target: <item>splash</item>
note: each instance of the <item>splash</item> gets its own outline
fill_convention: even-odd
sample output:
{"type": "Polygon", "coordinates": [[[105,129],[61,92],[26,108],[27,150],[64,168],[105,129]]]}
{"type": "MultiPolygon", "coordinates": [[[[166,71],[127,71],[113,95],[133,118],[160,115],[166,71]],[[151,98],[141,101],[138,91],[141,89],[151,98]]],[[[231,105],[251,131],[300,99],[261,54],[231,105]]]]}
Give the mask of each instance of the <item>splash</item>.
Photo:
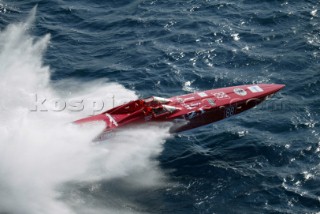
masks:
{"type": "Polygon", "coordinates": [[[69,182],[95,182],[116,179],[125,179],[134,186],[151,186],[160,185],[164,177],[154,158],[162,151],[162,144],[168,136],[168,127],[139,127],[119,134],[109,142],[101,145],[91,145],[91,140],[104,128],[99,125],[82,129],[71,124],[69,122],[86,114],[86,112],[54,111],[30,111],[30,107],[34,105],[34,94],[40,94],[48,99],[70,99],[82,97],[98,98],[102,96],[107,90],[109,94],[117,94],[119,100],[132,99],[136,98],[135,93],[116,83],[107,83],[103,81],[91,83],[86,83],[86,91],[76,92],[72,86],[77,83],[72,80],[67,80],[54,84],[50,84],[50,68],[43,65],[42,58],[50,40],[50,34],[36,40],[27,33],[35,18],[36,8],[34,8],[25,22],[9,25],[4,31],[0,32],[0,97],[0,118],[0,213],[49,214],[67,214],[76,212],[61,200],[61,188],[69,182]],[[59,86],[59,90],[54,88],[59,86]]]}

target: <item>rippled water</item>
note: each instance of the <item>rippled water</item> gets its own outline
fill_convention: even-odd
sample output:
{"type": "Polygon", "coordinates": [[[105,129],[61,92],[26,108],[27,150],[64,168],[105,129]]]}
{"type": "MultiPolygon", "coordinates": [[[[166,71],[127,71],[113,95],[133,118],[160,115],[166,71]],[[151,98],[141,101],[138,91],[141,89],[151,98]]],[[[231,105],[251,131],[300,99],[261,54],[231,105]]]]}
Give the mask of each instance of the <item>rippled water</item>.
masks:
{"type": "Polygon", "coordinates": [[[212,0],[163,1],[157,0],[111,1],[52,1],[8,1],[0,0],[0,72],[1,76],[0,171],[0,213],[316,213],[320,211],[320,131],[319,127],[320,89],[320,14],[319,1],[242,0],[238,1],[212,0]],[[80,130],[65,124],[87,114],[83,112],[31,112],[30,107],[34,102],[34,94],[53,99],[107,99],[105,108],[110,107],[110,98],[115,94],[117,103],[132,99],[153,95],[169,97],[194,91],[250,83],[273,83],[286,84],[286,88],[261,106],[233,118],[194,130],[169,137],[165,127],[138,128],[121,134],[107,144],[97,146],[88,143],[98,130],[80,130]]]}

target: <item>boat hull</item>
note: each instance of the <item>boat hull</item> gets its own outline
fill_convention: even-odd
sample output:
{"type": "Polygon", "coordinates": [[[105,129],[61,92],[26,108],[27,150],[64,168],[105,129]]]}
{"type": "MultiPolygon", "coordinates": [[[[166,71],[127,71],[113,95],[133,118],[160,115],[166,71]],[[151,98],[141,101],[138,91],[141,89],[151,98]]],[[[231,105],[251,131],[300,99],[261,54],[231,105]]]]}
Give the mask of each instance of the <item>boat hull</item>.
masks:
{"type": "Polygon", "coordinates": [[[275,84],[256,84],[254,85],[245,85],[221,88],[198,92],[167,98],[154,97],[132,101],[109,110],[100,114],[75,121],[75,123],[80,124],[101,121],[105,122],[106,126],[104,132],[109,132],[119,128],[137,124],[141,124],[151,122],[172,122],[174,126],[169,130],[172,132],[180,132],[206,125],[235,115],[252,108],[256,106],[286,86],[285,85],[275,84]]]}

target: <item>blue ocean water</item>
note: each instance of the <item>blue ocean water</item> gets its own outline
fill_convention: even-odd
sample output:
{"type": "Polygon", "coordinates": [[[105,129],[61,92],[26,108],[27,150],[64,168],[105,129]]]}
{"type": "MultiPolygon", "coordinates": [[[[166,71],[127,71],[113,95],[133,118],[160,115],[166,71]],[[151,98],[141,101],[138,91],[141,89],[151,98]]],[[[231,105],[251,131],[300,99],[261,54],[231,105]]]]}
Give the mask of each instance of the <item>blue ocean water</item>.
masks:
{"type": "MultiPolygon", "coordinates": [[[[260,1],[244,0],[233,1],[219,0],[178,0],[174,1],[148,0],[117,1],[55,0],[8,1],[0,0],[0,28],[1,32],[14,23],[25,21],[33,7],[37,4],[35,20],[28,33],[36,40],[47,34],[51,35],[50,42],[43,56],[43,64],[50,67],[50,84],[54,85],[66,80],[77,82],[78,90],[84,90],[88,81],[107,80],[118,84],[142,97],[154,95],[168,97],[200,90],[254,83],[273,83],[286,84],[286,88],[261,106],[230,119],[167,138],[161,146],[162,150],[151,157],[157,163],[156,167],[165,175],[167,185],[155,185],[133,188],[130,182],[130,175],[106,180],[102,179],[94,182],[83,182],[72,180],[65,182],[56,190],[59,194],[58,201],[63,203],[76,213],[90,213],[83,207],[98,208],[91,213],[316,213],[320,212],[320,131],[319,127],[320,87],[320,2],[315,0],[264,0],[260,1]]],[[[54,210],[54,206],[39,202],[39,208],[21,211],[12,208],[0,209],[0,213],[42,213],[46,210],[54,210]]]]}

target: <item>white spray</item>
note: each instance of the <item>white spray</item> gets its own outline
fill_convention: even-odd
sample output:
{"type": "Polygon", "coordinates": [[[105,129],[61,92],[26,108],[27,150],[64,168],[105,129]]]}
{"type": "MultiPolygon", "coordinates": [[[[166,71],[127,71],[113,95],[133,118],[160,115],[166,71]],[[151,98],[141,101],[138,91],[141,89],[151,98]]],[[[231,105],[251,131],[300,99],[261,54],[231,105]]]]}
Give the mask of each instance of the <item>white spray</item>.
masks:
{"type": "Polygon", "coordinates": [[[26,23],[11,24],[4,31],[0,32],[0,125],[0,212],[20,214],[54,214],[75,213],[68,205],[57,199],[60,195],[56,188],[70,181],[88,182],[118,178],[126,178],[135,185],[157,185],[161,183],[162,173],[153,157],[159,154],[162,150],[162,144],[168,135],[167,127],[146,127],[128,131],[101,145],[94,145],[89,142],[101,131],[102,127],[98,125],[94,127],[83,129],[69,123],[87,114],[82,112],[57,111],[30,111],[34,103],[34,94],[40,94],[48,99],[60,98],[69,99],[82,97],[99,98],[105,93],[111,96],[116,91],[118,100],[137,98],[134,93],[115,83],[106,83],[102,81],[84,85],[88,90],[76,93],[69,93],[67,97],[62,91],[69,89],[67,86],[74,81],[68,80],[59,84],[60,91],[55,90],[49,81],[50,68],[43,65],[42,60],[43,53],[47,47],[51,36],[47,35],[38,40],[33,39],[27,32],[35,17],[35,9],[33,9],[26,23]]]}

